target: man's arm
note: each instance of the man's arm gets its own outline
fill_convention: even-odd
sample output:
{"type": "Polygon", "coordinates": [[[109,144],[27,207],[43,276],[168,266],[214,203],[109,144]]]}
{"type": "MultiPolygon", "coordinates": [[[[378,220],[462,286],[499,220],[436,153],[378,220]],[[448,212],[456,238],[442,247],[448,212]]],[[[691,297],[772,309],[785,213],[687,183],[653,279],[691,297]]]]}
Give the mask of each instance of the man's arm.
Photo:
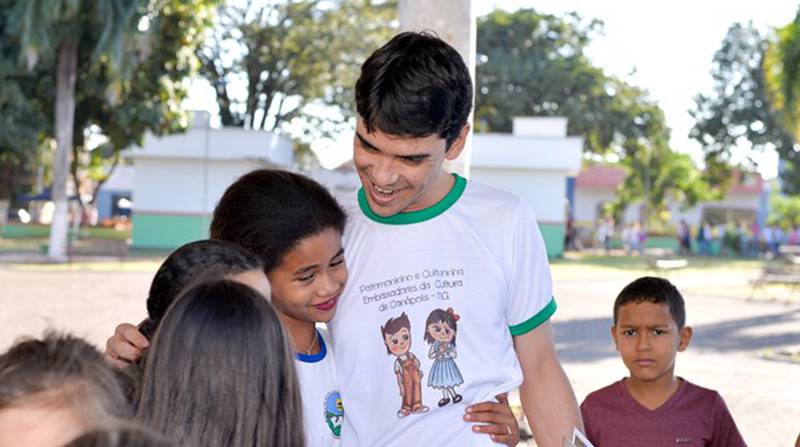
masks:
{"type": "Polygon", "coordinates": [[[556,355],[550,321],[548,320],[529,332],[514,337],[514,346],[522,368],[524,379],[520,389],[520,394],[522,405],[537,444],[542,447],[561,446],[564,438],[571,439],[574,427],[583,430],[582,422],[575,395],[556,355]]]}

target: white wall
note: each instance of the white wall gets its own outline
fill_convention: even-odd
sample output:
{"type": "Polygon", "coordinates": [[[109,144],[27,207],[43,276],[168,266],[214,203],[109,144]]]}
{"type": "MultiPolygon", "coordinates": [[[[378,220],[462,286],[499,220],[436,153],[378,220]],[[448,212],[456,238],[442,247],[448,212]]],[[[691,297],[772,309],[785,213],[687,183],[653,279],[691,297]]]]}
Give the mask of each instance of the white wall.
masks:
{"type": "Polygon", "coordinates": [[[542,223],[564,223],[566,219],[566,182],[564,173],[540,171],[499,169],[473,165],[471,178],[482,183],[510,192],[520,197],[530,205],[534,212],[538,221],[542,223]]]}
{"type": "Polygon", "coordinates": [[[598,219],[597,210],[599,205],[604,202],[611,202],[615,199],[614,190],[599,188],[595,189],[583,188],[576,188],[574,196],[575,203],[573,204],[574,218],[576,222],[586,222],[593,223],[598,219]]]}
{"type": "Polygon", "coordinates": [[[137,158],[135,162],[136,172],[134,183],[133,208],[135,212],[160,212],[174,214],[210,214],[225,189],[240,176],[253,169],[266,166],[254,160],[222,161],[208,161],[208,179],[207,188],[203,188],[206,169],[202,160],[196,160],[161,158],[137,158]]]}

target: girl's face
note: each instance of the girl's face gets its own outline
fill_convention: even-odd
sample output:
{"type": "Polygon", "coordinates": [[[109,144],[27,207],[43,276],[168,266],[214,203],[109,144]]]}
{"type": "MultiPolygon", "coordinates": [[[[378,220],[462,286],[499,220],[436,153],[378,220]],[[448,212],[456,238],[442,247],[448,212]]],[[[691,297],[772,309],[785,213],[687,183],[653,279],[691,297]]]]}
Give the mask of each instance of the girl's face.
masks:
{"type": "Polygon", "coordinates": [[[271,289],[269,281],[265,273],[260,270],[251,270],[227,276],[229,279],[251,287],[256,290],[269,300],[271,299],[271,289]]]}
{"type": "Polygon", "coordinates": [[[328,228],[317,234],[301,240],[296,247],[286,254],[282,263],[267,275],[272,288],[272,303],[281,312],[290,318],[306,322],[327,322],[332,318],[339,298],[344,288],[348,275],[340,234],[335,228],[328,228]]]}
{"type": "Polygon", "coordinates": [[[446,322],[441,321],[439,322],[432,323],[427,327],[428,332],[434,340],[444,343],[448,343],[451,342],[455,334],[453,330],[446,322]]]}

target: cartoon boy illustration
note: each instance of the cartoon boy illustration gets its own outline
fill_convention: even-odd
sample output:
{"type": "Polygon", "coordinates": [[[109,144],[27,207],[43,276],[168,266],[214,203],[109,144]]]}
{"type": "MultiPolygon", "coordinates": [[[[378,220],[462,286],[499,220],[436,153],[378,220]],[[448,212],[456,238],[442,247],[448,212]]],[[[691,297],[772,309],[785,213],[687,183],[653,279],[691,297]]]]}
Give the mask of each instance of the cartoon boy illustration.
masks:
{"type": "Polygon", "coordinates": [[[412,341],[409,320],[406,314],[402,313],[399,317],[389,319],[381,329],[382,336],[387,349],[387,354],[395,356],[394,369],[403,403],[397,414],[397,418],[403,418],[411,414],[425,413],[430,409],[422,404],[421,385],[422,373],[419,360],[410,350],[412,341]]]}
{"type": "Polygon", "coordinates": [[[452,403],[458,403],[463,399],[461,395],[455,392],[455,388],[463,384],[463,378],[454,360],[457,356],[456,343],[457,322],[460,317],[451,308],[446,309],[435,309],[429,315],[426,322],[426,331],[423,339],[431,345],[428,355],[429,359],[434,359],[428,379],[428,386],[442,391],[444,397],[438,402],[438,406],[442,407],[450,403],[452,396],[452,403]]]}

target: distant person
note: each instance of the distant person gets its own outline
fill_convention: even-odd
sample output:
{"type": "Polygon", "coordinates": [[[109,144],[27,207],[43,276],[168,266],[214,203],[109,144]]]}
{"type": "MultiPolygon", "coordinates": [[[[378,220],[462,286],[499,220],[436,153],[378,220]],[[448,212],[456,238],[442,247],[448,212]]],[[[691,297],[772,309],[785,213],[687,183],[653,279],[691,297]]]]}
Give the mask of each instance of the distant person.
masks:
{"type": "Polygon", "coordinates": [[[248,286],[229,280],[217,280],[195,286],[184,292],[171,306],[159,325],[146,359],[136,417],[139,422],[186,446],[202,446],[250,447],[254,446],[291,447],[304,445],[302,406],[288,339],[273,308],[261,293],[248,286]]]}
{"type": "Polygon", "coordinates": [[[0,356],[0,447],[21,447],[60,446],[98,425],[119,418],[130,418],[132,411],[125,396],[122,376],[106,364],[101,353],[86,341],[72,336],[49,332],[40,339],[26,339],[18,342],[0,356]]]}
{"type": "Polygon", "coordinates": [[[691,229],[688,223],[682,218],[678,227],[678,236],[680,251],[680,253],[686,255],[690,254],[691,250],[691,229]]]}
{"type": "Polygon", "coordinates": [[[692,384],[674,373],[676,354],[688,348],[692,335],[692,328],[685,325],[685,313],[684,300],[675,286],[665,279],[653,277],[642,277],[627,285],[620,293],[615,301],[611,334],[622,360],[629,372],[629,376],[588,395],[581,406],[587,436],[595,446],[642,446],[701,445],[715,447],[739,447],[745,444],[721,396],[715,391],[692,384]]]}

